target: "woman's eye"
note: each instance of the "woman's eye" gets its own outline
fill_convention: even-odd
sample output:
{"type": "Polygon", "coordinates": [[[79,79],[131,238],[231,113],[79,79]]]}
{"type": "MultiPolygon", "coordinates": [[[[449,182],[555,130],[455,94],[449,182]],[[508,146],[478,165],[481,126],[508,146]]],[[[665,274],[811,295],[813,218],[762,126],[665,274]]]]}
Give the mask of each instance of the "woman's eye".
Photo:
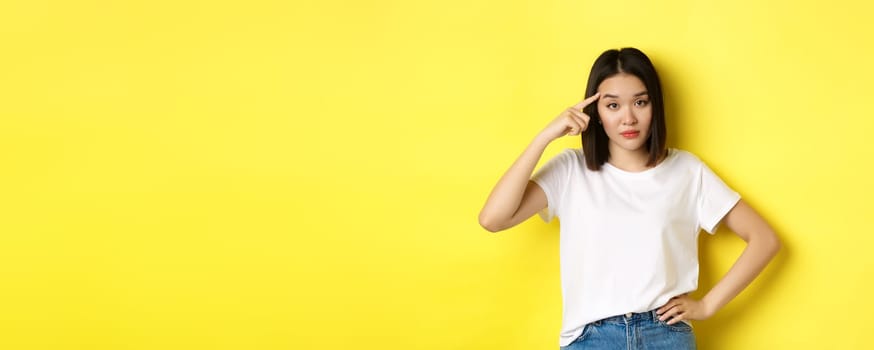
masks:
{"type": "Polygon", "coordinates": [[[648,100],[638,100],[637,102],[636,100],[636,105],[640,107],[646,106],[649,102],[648,100]]]}
{"type": "Polygon", "coordinates": [[[618,104],[616,103],[609,103],[608,105],[607,103],[607,108],[612,109],[618,108],[618,104]]]}

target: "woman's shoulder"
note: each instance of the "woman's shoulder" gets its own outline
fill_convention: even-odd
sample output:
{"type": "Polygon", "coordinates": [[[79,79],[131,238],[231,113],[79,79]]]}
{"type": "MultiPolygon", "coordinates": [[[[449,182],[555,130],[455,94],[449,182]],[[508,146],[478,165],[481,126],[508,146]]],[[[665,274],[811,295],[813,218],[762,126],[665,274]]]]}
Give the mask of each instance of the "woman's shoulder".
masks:
{"type": "Polygon", "coordinates": [[[567,156],[579,159],[584,159],[585,157],[582,149],[580,148],[566,148],[562,153],[562,154],[566,154],[567,156]]]}
{"type": "Polygon", "coordinates": [[[585,158],[583,151],[579,148],[567,148],[555,155],[553,158],[557,159],[561,159],[564,161],[571,161],[584,160],[585,158]]]}
{"type": "Polygon", "coordinates": [[[567,148],[561,153],[567,157],[570,162],[584,169],[586,168],[585,163],[586,165],[586,159],[584,151],[580,148],[567,148]]]}
{"type": "Polygon", "coordinates": [[[688,151],[680,149],[674,148],[670,148],[668,151],[668,159],[673,158],[676,163],[685,166],[699,166],[704,164],[699,157],[692,153],[688,151]]]}
{"type": "Polygon", "coordinates": [[[585,156],[581,148],[567,148],[554,156],[548,161],[551,163],[558,163],[562,164],[561,166],[569,169],[583,167],[581,168],[585,168],[585,156]]]}

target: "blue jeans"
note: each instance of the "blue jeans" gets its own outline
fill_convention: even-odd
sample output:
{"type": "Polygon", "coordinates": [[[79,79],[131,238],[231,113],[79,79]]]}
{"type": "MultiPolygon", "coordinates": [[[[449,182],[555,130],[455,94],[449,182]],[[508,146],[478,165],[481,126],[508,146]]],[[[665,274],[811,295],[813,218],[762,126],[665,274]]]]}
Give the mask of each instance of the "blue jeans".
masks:
{"type": "Polygon", "coordinates": [[[581,335],[567,346],[561,347],[561,350],[605,349],[652,350],[696,349],[695,338],[691,326],[683,322],[671,325],[659,320],[655,310],[647,312],[629,314],[611,317],[590,323],[585,326],[581,335]]]}

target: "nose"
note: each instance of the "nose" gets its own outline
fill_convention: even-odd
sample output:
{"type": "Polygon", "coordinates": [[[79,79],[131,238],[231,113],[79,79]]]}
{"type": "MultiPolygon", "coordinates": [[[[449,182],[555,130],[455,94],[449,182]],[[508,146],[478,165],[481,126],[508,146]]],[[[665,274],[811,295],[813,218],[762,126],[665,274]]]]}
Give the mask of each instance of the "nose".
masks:
{"type": "Polygon", "coordinates": [[[621,121],[623,125],[634,125],[637,123],[637,119],[633,112],[632,108],[625,108],[621,121]]]}

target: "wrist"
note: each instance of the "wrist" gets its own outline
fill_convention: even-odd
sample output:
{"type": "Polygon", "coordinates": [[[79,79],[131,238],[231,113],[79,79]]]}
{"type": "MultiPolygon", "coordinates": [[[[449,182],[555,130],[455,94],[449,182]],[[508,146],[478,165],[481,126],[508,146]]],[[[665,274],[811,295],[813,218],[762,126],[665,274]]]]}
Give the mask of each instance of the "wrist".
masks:
{"type": "Polygon", "coordinates": [[[533,144],[545,147],[555,139],[555,138],[548,135],[543,132],[541,132],[537,134],[532,142],[533,144]]]}
{"type": "Polygon", "coordinates": [[[718,310],[718,305],[712,298],[709,294],[705,295],[701,300],[702,305],[703,303],[705,314],[706,314],[708,318],[714,315],[718,310]]]}

